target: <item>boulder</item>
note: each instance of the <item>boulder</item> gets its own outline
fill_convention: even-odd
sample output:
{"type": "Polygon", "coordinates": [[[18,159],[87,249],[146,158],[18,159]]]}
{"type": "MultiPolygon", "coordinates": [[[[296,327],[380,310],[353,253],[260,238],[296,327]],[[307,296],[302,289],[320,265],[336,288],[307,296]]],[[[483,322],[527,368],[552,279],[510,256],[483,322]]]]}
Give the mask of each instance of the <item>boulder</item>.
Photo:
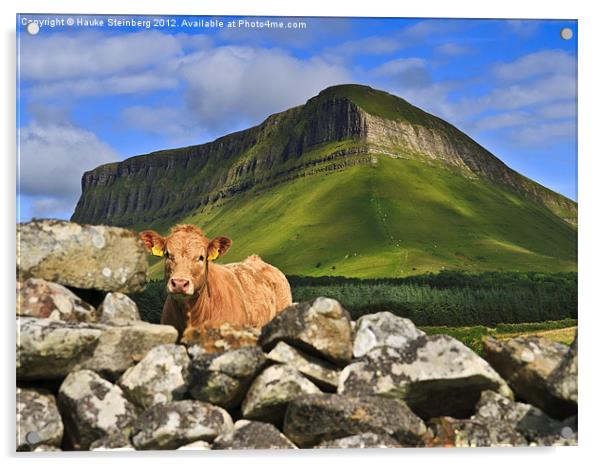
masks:
{"type": "Polygon", "coordinates": [[[550,374],[547,381],[547,385],[549,390],[554,397],[563,400],[576,406],[578,402],[578,340],[576,335],[574,340],[569,349],[562,360],[550,374]]]}
{"type": "Polygon", "coordinates": [[[234,430],[217,438],[214,442],[212,449],[217,450],[232,450],[255,449],[296,449],[296,446],[271,424],[257,421],[239,420],[234,425],[234,430]]]}
{"type": "Polygon", "coordinates": [[[434,436],[426,442],[426,446],[431,447],[499,447],[528,446],[527,440],[519,433],[503,423],[499,424],[492,424],[472,419],[456,419],[449,417],[441,417],[430,420],[429,426],[434,436]]]}
{"type": "Polygon", "coordinates": [[[212,445],[210,443],[200,440],[199,440],[183,446],[177,448],[177,450],[211,450],[212,445]]]}
{"type": "Polygon", "coordinates": [[[111,293],[107,293],[102,302],[99,306],[97,312],[97,321],[110,324],[110,323],[128,321],[139,321],[140,319],[139,311],[135,302],[125,294],[117,292],[113,292],[111,293]]]}
{"type": "Polygon", "coordinates": [[[124,397],[121,389],[102,378],[97,374],[89,370],[83,370],[70,373],[60,386],[58,400],[59,409],[65,424],[65,434],[68,444],[76,450],[88,449],[94,441],[111,434],[125,433],[129,429],[137,414],[136,408],[124,397]]]}
{"type": "Polygon", "coordinates": [[[336,394],[315,394],[299,396],[290,402],[284,420],[284,434],[294,442],[301,447],[310,447],[326,441],[367,432],[392,436],[403,445],[410,446],[421,445],[427,432],[426,427],[422,420],[411,411],[403,402],[390,398],[376,396],[356,397],[349,397],[336,394]]]}
{"type": "Polygon", "coordinates": [[[132,292],[141,291],[146,281],[148,264],[146,249],[135,232],[118,227],[83,225],[67,221],[53,220],[36,220],[17,225],[17,242],[19,250],[17,268],[18,279],[40,278],[71,287],[109,291],[132,292]]]}
{"type": "Polygon", "coordinates": [[[341,373],[338,393],[348,395],[380,394],[404,400],[412,410],[424,419],[441,416],[452,416],[464,418],[472,414],[483,390],[491,389],[511,398],[512,393],[505,381],[490,367],[488,363],[463,344],[451,337],[445,335],[421,336],[401,349],[386,347],[376,348],[359,360],[347,366],[341,373]]]}
{"type": "Polygon", "coordinates": [[[305,352],[325,359],[339,366],[343,366],[350,363],[352,356],[351,328],[349,315],[336,300],[321,297],[311,302],[305,302],[291,305],[285,309],[264,326],[261,332],[259,343],[266,352],[271,351],[280,340],[305,352]]]}
{"type": "Polygon", "coordinates": [[[268,359],[277,363],[282,363],[293,367],[323,390],[330,391],[336,391],[338,386],[339,374],[340,372],[337,367],[332,364],[315,357],[306,354],[280,340],[267,356],[268,359]]]}
{"type": "Polygon", "coordinates": [[[88,360],[94,352],[103,333],[102,327],[84,323],[74,323],[28,317],[20,317],[17,321],[17,335],[16,364],[17,378],[21,380],[52,379],[63,379],[72,369],[88,360]]]}
{"type": "Polygon", "coordinates": [[[92,451],[107,451],[122,450],[131,451],[135,450],[128,437],[130,430],[127,428],[125,432],[113,432],[91,443],[89,450],[92,451]]]}
{"type": "Polygon", "coordinates": [[[280,424],[283,418],[288,403],[301,394],[308,394],[321,393],[318,387],[304,377],[295,369],[286,365],[279,364],[268,367],[253,381],[242,403],[241,409],[244,418],[280,424]]]}
{"type": "Polygon", "coordinates": [[[372,350],[379,347],[390,347],[401,349],[410,342],[425,334],[424,332],[416,328],[414,324],[408,319],[396,316],[389,312],[381,312],[379,313],[365,315],[359,318],[355,325],[353,343],[353,354],[354,358],[359,358],[365,355],[372,350]]]}
{"type": "Polygon", "coordinates": [[[215,404],[227,409],[232,409],[239,406],[246,392],[254,378],[265,366],[267,362],[264,354],[259,347],[245,347],[221,353],[214,353],[202,354],[194,358],[189,364],[188,377],[188,383],[191,396],[195,399],[215,404]]]}
{"type": "Polygon", "coordinates": [[[522,435],[530,444],[545,445],[566,444],[577,430],[576,419],[570,419],[562,422],[552,419],[539,409],[527,404],[512,401],[492,391],[484,391],[478,404],[476,413],[471,419],[478,421],[490,427],[498,427],[503,424],[507,425],[507,430],[515,431],[522,435]]]}
{"type": "Polygon", "coordinates": [[[257,345],[257,340],[259,336],[259,331],[256,327],[226,323],[216,327],[212,326],[191,327],[186,329],[182,337],[182,343],[188,346],[192,356],[207,353],[219,353],[245,347],[253,347],[257,345]]]}
{"type": "Polygon", "coordinates": [[[17,298],[17,315],[40,318],[44,318],[72,322],[87,322],[94,321],[96,317],[95,309],[81,299],[71,291],[64,286],[38,278],[29,278],[19,286],[17,298]]]}
{"type": "Polygon", "coordinates": [[[61,449],[55,446],[42,444],[37,446],[31,451],[36,452],[58,452],[62,451],[61,449]]]}
{"type": "Polygon", "coordinates": [[[142,360],[147,353],[156,346],[176,343],[178,335],[177,331],[173,326],[151,324],[143,321],[120,322],[110,326],[102,326],[103,331],[91,357],[83,360],[76,365],[75,369],[87,369],[92,370],[113,381],[130,367],[142,360]]]}
{"type": "Polygon", "coordinates": [[[199,440],[210,442],[220,435],[225,434],[233,429],[233,424],[230,415],[223,409],[204,402],[193,400],[183,400],[156,405],[151,408],[138,417],[133,427],[131,438],[136,449],[150,450],[155,449],[175,449],[199,440]]]}
{"type": "Polygon", "coordinates": [[[149,408],[156,404],[169,402],[173,400],[181,399],[187,391],[187,385],[186,381],[189,361],[188,355],[184,346],[171,344],[157,346],[148,351],[142,360],[134,366],[129,368],[121,377],[118,382],[129,400],[133,401],[137,405],[144,408],[149,408]]]}
{"type": "Polygon", "coordinates": [[[372,432],[367,432],[350,436],[322,442],[315,447],[322,449],[328,448],[343,449],[370,448],[399,448],[402,446],[390,436],[385,434],[376,434],[372,432]]]}
{"type": "Polygon", "coordinates": [[[576,404],[558,398],[553,394],[548,383],[548,378],[564,359],[569,350],[568,346],[537,336],[515,338],[503,341],[488,337],[482,341],[486,359],[509,384],[519,398],[541,409],[550,415],[558,419],[563,419],[576,413],[576,404]]]}
{"type": "Polygon", "coordinates": [[[17,386],[16,397],[16,451],[30,451],[42,446],[58,448],[61,444],[63,435],[63,424],[56,403],[55,397],[49,392],[38,389],[22,389],[17,386]]]}

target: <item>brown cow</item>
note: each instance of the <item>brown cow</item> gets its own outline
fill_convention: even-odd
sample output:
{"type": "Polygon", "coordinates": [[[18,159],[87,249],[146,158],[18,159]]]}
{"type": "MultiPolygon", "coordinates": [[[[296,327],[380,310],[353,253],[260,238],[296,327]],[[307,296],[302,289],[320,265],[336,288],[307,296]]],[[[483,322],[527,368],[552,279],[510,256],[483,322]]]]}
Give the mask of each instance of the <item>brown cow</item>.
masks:
{"type": "Polygon", "coordinates": [[[290,286],[284,274],[276,268],[266,263],[257,255],[250,256],[242,262],[220,265],[213,261],[227,252],[233,241],[225,237],[207,238],[201,229],[193,225],[178,225],[171,229],[169,236],[163,237],[154,231],[145,231],[140,233],[141,238],[151,253],[165,258],[165,274],[168,295],[163,308],[161,323],[174,326],[181,336],[187,328],[198,328],[202,326],[216,326],[227,323],[260,327],[267,323],[280,311],[292,303],[292,298],[290,286]]]}

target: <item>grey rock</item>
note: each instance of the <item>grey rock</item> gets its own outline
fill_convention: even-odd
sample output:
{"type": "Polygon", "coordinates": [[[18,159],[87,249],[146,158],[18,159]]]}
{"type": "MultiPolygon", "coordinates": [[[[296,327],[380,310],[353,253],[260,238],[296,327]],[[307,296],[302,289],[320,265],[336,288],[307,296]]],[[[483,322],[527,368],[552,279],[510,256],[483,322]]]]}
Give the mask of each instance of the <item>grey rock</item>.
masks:
{"type": "Polygon", "coordinates": [[[188,383],[191,396],[195,399],[215,404],[227,409],[232,409],[239,406],[254,377],[266,366],[267,360],[259,347],[245,347],[221,353],[200,354],[189,363],[188,383]]]}
{"type": "Polygon", "coordinates": [[[65,434],[69,444],[76,450],[88,449],[94,441],[111,434],[127,432],[137,415],[137,409],[124,397],[121,389],[102,378],[97,374],[88,370],[81,370],[69,374],[60,386],[58,400],[59,409],[65,424],[65,434]]]}
{"type": "Polygon", "coordinates": [[[321,357],[337,365],[343,366],[351,361],[352,355],[351,328],[349,315],[336,300],[321,297],[311,302],[306,302],[292,305],[285,309],[263,327],[260,337],[259,342],[265,351],[271,351],[279,341],[283,341],[307,353],[321,357]]]}
{"type": "Polygon", "coordinates": [[[577,405],[578,401],[578,339],[576,334],[575,338],[568,351],[562,360],[550,374],[547,381],[547,385],[551,393],[554,397],[565,401],[577,405]]]}
{"type": "Polygon", "coordinates": [[[182,400],[154,406],[139,416],[134,425],[131,437],[132,442],[136,449],[148,450],[153,449],[175,449],[199,440],[210,442],[220,435],[225,434],[233,429],[233,424],[230,415],[223,409],[204,402],[193,400],[182,400]]]}
{"type": "Polygon", "coordinates": [[[36,452],[58,452],[62,451],[61,449],[55,446],[51,445],[48,445],[42,444],[37,446],[31,451],[36,452]]]}
{"type": "Polygon", "coordinates": [[[369,432],[392,436],[403,445],[412,446],[421,445],[427,432],[426,427],[422,420],[411,411],[403,402],[390,398],[376,396],[356,397],[349,397],[336,394],[301,395],[290,402],[284,420],[284,434],[294,442],[301,447],[307,447],[314,446],[322,442],[369,432]]]}
{"type": "Polygon", "coordinates": [[[185,346],[170,344],[157,346],[148,351],[144,358],[134,366],[129,368],[121,377],[118,382],[128,399],[132,401],[137,405],[148,409],[155,404],[181,399],[187,391],[187,385],[186,381],[189,359],[185,346]]]}
{"type": "Polygon", "coordinates": [[[23,282],[19,288],[17,298],[17,315],[66,321],[71,322],[87,322],[94,321],[96,317],[95,309],[81,299],[71,291],[64,286],[38,278],[31,278],[23,282]]]}
{"type": "Polygon", "coordinates": [[[205,442],[205,441],[200,440],[178,447],[177,450],[211,450],[212,446],[209,442],[205,442]]]}
{"type": "Polygon", "coordinates": [[[40,447],[60,447],[64,430],[62,421],[57,407],[55,398],[51,393],[37,389],[22,389],[17,386],[16,397],[16,451],[30,451],[40,447]]]}
{"type": "Polygon", "coordinates": [[[380,394],[400,399],[406,402],[411,409],[424,419],[441,416],[468,417],[473,413],[482,391],[488,389],[496,391],[507,397],[512,398],[513,394],[504,380],[493,370],[489,364],[460,342],[446,335],[422,336],[400,349],[388,347],[376,348],[359,360],[347,366],[341,373],[338,393],[348,395],[357,395],[380,394]]]}
{"type": "Polygon", "coordinates": [[[278,364],[267,368],[254,380],[242,403],[241,410],[244,418],[279,424],[283,419],[286,407],[290,401],[303,394],[310,394],[321,393],[318,387],[304,377],[295,369],[286,365],[278,364]]]}
{"type": "Polygon", "coordinates": [[[75,369],[87,369],[92,370],[113,381],[130,367],[142,360],[151,349],[159,345],[175,343],[178,336],[177,331],[173,326],[151,324],[143,321],[120,322],[110,326],[102,326],[103,330],[92,355],[75,365],[75,369]]]}
{"type": "Polygon", "coordinates": [[[140,291],[146,282],[148,265],[146,249],[135,232],[121,228],[104,226],[81,225],[73,222],[54,220],[36,220],[17,225],[17,242],[19,249],[17,268],[18,277],[22,280],[33,277],[40,278],[72,287],[108,291],[133,292],[140,291]]]}
{"type": "Polygon", "coordinates": [[[507,430],[515,431],[522,435],[530,444],[543,445],[556,445],[564,444],[572,438],[572,434],[577,432],[576,420],[572,419],[565,421],[557,421],[551,418],[539,409],[530,405],[512,401],[492,391],[484,391],[478,404],[476,413],[471,419],[492,427],[498,427],[503,424],[507,425],[507,430]],[[568,428],[569,435],[564,435],[568,428]]]}
{"type": "Polygon", "coordinates": [[[130,429],[126,429],[126,432],[113,432],[91,443],[89,449],[91,451],[103,451],[126,450],[126,451],[135,450],[128,437],[130,429]]]}
{"type": "Polygon", "coordinates": [[[127,321],[139,321],[140,319],[139,311],[135,302],[125,294],[117,292],[110,293],[107,293],[104,299],[98,308],[97,315],[98,322],[109,323],[127,321]]]}
{"type": "Polygon", "coordinates": [[[234,430],[215,439],[212,449],[217,450],[267,449],[296,449],[296,446],[271,424],[257,421],[239,420],[234,425],[234,430]]]}
{"type": "Polygon", "coordinates": [[[551,391],[548,379],[564,359],[569,350],[568,346],[537,336],[515,338],[503,341],[488,337],[482,341],[486,359],[509,384],[519,398],[541,409],[550,415],[558,419],[563,419],[576,413],[576,404],[560,399],[551,391]]]}
{"type": "Polygon", "coordinates": [[[23,380],[50,379],[60,379],[64,377],[79,364],[87,360],[94,352],[103,333],[102,327],[83,323],[74,323],[28,317],[20,317],[17,321],[17,337],[16,362],[17,378],[23,380]]]}
{"type": "Polygon", "coordinates": [[[379,312],[381,313],[370,314],[360,317],[356,323],[354,331],[353,348],[353,357],[359,358],[376,348],[385,346],[400,349],[419,337],[426,334],[415,327],[415,325],[408,319],[396,316],[389,312],[379,312]]]}
{"type": "Polygon", "coordinates": [[[275,362],[286,364],[293,367],[323,390],[337,391],[340,370],[332,364],[315,357],[306,354],[280,340],[267,356],[268,359],[275,362]]]}
{"type": "Polygon", "coordinates": [[[402,446],[390,436],[385,434],[376,434],[372,432],[367,432],[341,438],[322,442],[315,447],[323,449],[327,448],[344,449],[369,448],[399,448],[402,446]]]}
{"type": "Polygon", "coordinates": [[[433,433],[433,437],[425,444],[430,447],[498,447],[529,446],[527,440],[518,432],[514,430],[506,423],[495,424],[473,419],[456,419],[449,417],[438,417],[430,420],[429,426],[433,433]]]}

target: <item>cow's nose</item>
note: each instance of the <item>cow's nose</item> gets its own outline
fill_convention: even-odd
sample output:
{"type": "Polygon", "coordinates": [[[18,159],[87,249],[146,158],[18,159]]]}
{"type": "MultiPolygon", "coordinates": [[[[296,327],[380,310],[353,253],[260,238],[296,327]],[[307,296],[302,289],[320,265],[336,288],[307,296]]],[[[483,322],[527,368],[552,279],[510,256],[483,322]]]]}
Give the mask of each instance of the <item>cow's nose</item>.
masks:
{"type": "Polygon", "coordinates": [[[190,286],[190,281],[186,279],[182,279],[172,278],[170,281],[171,292],[174,293],[187,293],[190,286]]]}

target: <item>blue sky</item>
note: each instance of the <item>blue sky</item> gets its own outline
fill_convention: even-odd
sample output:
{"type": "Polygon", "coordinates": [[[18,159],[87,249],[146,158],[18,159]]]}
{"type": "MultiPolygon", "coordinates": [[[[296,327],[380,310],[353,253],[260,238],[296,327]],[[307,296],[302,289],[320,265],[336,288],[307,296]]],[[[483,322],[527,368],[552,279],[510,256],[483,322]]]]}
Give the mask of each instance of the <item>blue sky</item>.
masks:
{"type": "Polygon", "coordinates": [[[222,17],[223,28],[179,27],[184,17],[172,17],[175,27],[154,27],[151,19],[151,27],[107,27],[108,16],[87,17],[105,21],[103,27],[42,26],[38,35],[25,34],[22,20],[68,19],[59,15],[29,15],[17,19],[19,72],[17,108],[19,132],[19,220],[40,217],[69,218],[79,197],[81,173],[101,164],[160,149],[208,142],[224,134],[260,123],[268,115],[298,105],[330,85],[355,82],[391,92],[456,125],[514,169],[556,191],[576,200],[577,187],[576,108],[577,21],[549,20],[476,20],[353,18],[245,18],[250,21],[306,22],[305,29],[227,28],[227,24],[244,18],[222,17]],[[560,30],[569,26],[575,34],[571,40],[561,39],[560,30]]]}

